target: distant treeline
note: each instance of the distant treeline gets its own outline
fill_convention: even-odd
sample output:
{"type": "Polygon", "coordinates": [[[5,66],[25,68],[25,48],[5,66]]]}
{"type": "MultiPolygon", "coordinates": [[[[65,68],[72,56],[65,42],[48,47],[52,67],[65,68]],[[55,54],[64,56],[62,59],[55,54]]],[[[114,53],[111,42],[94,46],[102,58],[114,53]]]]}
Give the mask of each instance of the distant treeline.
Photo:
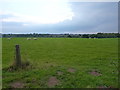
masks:
{"type": "Polygon", "coordinates": [[[104,33],[90,34],[42,34],[35,33],[31,34],[2,34],[2,37],[6,37],[8,38],[12,37],[10,38],[15,37],[41,37],[48,38],[46,37],[55,38],[119,38],[120,37],[120,33],[104,33]]]}

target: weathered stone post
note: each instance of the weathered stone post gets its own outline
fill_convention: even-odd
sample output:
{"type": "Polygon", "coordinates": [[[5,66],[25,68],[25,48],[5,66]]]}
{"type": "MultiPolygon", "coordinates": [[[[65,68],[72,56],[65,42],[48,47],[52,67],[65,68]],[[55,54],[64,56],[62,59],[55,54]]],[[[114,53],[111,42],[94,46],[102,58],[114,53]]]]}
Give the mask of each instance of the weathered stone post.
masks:
{"type": "Polygon", "coordinates": [[[16,51],[15,63],[17,67],[20,67],[21,65],[21,58],[20,49],[19,45],[15,45],[16,51]]]}

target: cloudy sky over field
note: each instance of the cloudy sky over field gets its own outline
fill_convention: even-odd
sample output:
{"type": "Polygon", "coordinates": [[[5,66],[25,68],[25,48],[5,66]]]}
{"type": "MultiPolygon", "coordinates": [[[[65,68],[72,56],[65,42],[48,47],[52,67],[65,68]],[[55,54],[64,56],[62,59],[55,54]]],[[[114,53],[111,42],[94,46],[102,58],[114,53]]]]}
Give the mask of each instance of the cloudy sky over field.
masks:
{"type": "Polygon", "coordinates": [[[3,0],[1,4],[2,11],[0,11],[0,17],[2,21],[2,31],[4,33],[49,33],[88,33],[107,32],[118,32],[118,2],[67,2],[60,0],[15,0],[3,0]]]}

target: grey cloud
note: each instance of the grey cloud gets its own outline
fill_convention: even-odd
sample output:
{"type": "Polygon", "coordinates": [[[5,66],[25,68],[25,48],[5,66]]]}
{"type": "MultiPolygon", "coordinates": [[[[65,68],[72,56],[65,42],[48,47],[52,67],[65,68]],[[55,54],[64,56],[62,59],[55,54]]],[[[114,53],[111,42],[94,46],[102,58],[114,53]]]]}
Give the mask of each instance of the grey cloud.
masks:
{"type": "MultiPolygon", "coordinates": [[[[6,22],[5,27],[12,26],[8,29],[11,29],[13,33],[16,32],[21,32],[28,33],[32,32],[45,33],[61,33],[68,32],[73,33],[84,32],[88,33],[93,32],[117,32],[118,28],[117,24],[118,18],[118,13],[117,8],[118,10],[118,4],[114,2],[89,2],[91,3],[85,2],[70,2],[71,8],[75,15],[72,20],[66,20],[63,22],[62,22],[55,24],[47,24],[35,25],[31,25],[26,27],[22,26],[22,23],[16,23],[6,22]],[[13,30],[12,27],[13,26],[16,26],[20,29],[18,30],[14,28],[13,30]]],[[[7,28],[5,30],[6,32],[9,31],[7,28]]]]}

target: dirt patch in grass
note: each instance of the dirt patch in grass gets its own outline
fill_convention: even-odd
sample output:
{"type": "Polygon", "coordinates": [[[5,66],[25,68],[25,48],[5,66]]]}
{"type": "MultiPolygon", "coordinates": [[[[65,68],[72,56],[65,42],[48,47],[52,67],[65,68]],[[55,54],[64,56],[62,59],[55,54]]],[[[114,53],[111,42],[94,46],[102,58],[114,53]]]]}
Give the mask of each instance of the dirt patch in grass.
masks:
{"type": "Polygon", "coordinates": [[[47,83],[48,88],[49,87],[53,87],[59,84],[60,81],[54,76],[53,76],[51,77],[50,77],[47,83]]]}
{"type": "Polygon", "coordinates": [[[57,65],[55,63],[49,62],[45,62],[44,65],[44,67],[48,68],[51,67],[55,67],[57,65]]]}
{"type": "Polygon", "coordinates": [[[44,66],[49,67],[54,67],[55,65],[51,63],[48,63],[44,66]]]}
{"type": "Polygon", "coordinates": [[[108,88],[105,86],[99,86],[96,88],[108,88]]]}
{"type": "Polygon", "coordinates": [[[24,88],[25,84],[23,82],[17,81],[18,82],[14,82],[10,84],[11,88],[24,88]]]}
{"type": "Polygon", "coordinates": [[[63,75],[63,72],[59,71],[57,71],[57,75],[63,75]]]}
{"type": "Polygon", "coordinates": [[[95,70],[93,70],[89,72],[91,75],[96,76],[101,76],[102,75],[99,71],[95,70]]]}
{"type": "Polygon", "coordinates": [[[71,73],[73,73],[77,71],[73,68],[69,68],[67,71],[71,73]]]}
{"type": "Polygon", "coordinates": [[[96,88],[114,88],[112,86],[106,87],[108,86],[99,86],[96,88]]]}

